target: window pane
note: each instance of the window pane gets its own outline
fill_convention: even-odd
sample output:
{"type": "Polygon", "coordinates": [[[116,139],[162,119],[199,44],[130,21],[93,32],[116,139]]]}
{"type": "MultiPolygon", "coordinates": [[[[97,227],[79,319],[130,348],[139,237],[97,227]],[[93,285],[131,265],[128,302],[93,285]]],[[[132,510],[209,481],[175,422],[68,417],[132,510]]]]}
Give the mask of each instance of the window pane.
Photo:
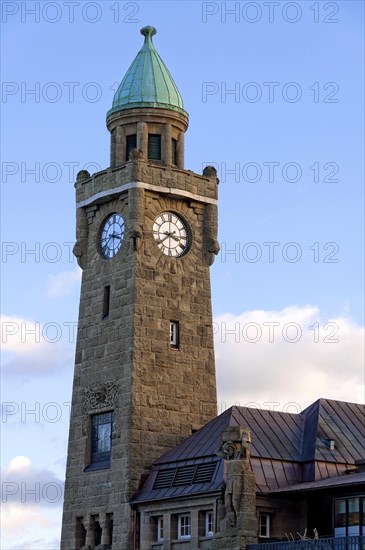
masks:
{"type": "Polygon", "coordinates": [[[100,452],[106,452],[110,451],[111,447],[111,438],[110,440],[111,432],[111,425],[109,424],[98,425],[98,444],[97,451],[100,452]]]}
{"type": "Polygon", "coordinates": [[[270,531],[269,527],[270,523],[270,519],[269,515],[264,513],[260,513],[259,518],[259,536],[262,537],[269,537],[270,535],[270,531]]]}
{"type": "Polygon", "coordinates": [[[206,513],[206,526],[205,535],[208,536],[212,536],[214,531],[213,514],[214,513],[210,511],[206,513]]]}
{"type": "Polygon", "coordinates": [[[335,527],[341,527],[346,526],[346,502],[343,498],[343,500],[336,500],[335,503],[335,527]]]}
{"type": "Polygon", "coordinates": [[[179,327],[178,322],[172,321],[170,321],[170,345],[176,347],[178,347],[179,342],[178,341],[178,333],[179,327]]]}
{"type": "Polygon", "coordinates": [[[91,463],[110,462],[111,450],[111,439],[113,420],[113,413],[109,412],[109,413],[96,414],[91,417],[92,438],[91,445],[91,463]]]}
{"type": "Polygon", "coordinates": [[[359,498],[350,498],[348,501],[349,510],[348,513],[348,525],[351,526],[356,526],[360,524],[359,503],[359,498]]]}
{"type": "Polygon", "coordinates": [[[157,523],[157,540],[159,541],[163,540],[163,517],[159,517],[157,523]]]}
{"type": "Polygon", "coordinates": [[[148,137],[148,159],[157,160],[161,160],[161,135],[149,134],[148,137]]]}
{"type": "Polygon", "coordinates": [[[126,159],[128,162],[129,158],[129,155],[132,149],[136,148],[137,146],[137,144],[136,135],[129,135],[131,136],[127,136],[126,149],[126,159]]]}
{"type": "Polygon", "coordinates": [[[173,139],[172,139],[172,164],[176,165],[177,163],[177,140],[173,139]]]}
{"type": "Polygon", "coordinates": [[[190,520],[190,515],[188,516],[180,516],[179,521],[179,537],[190,537],[190,527],[191,529],[190,520]]]}

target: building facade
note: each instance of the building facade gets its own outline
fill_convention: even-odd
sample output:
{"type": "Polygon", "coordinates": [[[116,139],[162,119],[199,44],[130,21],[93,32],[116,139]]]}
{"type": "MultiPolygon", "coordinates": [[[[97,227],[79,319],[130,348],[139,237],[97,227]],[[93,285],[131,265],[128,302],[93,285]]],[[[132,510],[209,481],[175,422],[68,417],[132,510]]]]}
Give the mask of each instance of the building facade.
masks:
{"type": "Polygon", "coordinates": [[[327,548],[363,549],[365,541],[365,405],[320,399],[299,414],[233,406],[224,412],[158,460],[144,485],[133,498],[132,505],[137,514],[139,529],[138,548],[145,550],[205,549],[209,550],[254,548],[254,543],[266,544],[261,550],[284,550],[291,539],[325,537],[327,548]],[[250,433],[249,456],[249,468],[245,469],[241,449],[242,433],[250,433]],[[236,495],[238,513],[235,518],[231,505],[236,495]],[[230,454],[224,452],[228,441],[233,450],[230,454]],[[239,461],[243,465],[236,471],[239,461]]]}

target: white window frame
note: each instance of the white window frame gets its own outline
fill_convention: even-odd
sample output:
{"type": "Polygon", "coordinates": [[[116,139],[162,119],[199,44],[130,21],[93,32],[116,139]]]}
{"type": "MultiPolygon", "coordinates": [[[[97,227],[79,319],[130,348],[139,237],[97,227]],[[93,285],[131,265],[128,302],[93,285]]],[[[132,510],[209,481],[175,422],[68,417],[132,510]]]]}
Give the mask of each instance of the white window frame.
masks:
{"type": "Polygon", "coordinates": [[[159,516],[157,519],[157,540],[158,542],[162,542],[163,540],[163,516],[159,516]]]}
{"type": "Polygon", "coordinates": [[[205,536],[208,537],[212,537],[214,533],[214,517],[213,512],[214,511],[210,510],[205,512],[205,536]]]}
{"type": "Polygon", "coordinates": [[[191,515],[189,514],[182,514],[178,516],[178,539],[190,539],[191,537],[191,515]]]}
{"type": "Polygon", "coordinates": [[[178,348],[179,346],[179,322],[177,321],[170,321],[170,346],[174,348],[178,348]]]}
{"type": "Polygon", "coordinates": [[[259,538],[270,538],[270,516],[269,514],[264,512],[260,512],[259,515],[259,538]],[[264,517],[265,519],[265,526],[266,534],[262,534],[261,529],[262,525],[262,521],[261,521],[264,517]]]}

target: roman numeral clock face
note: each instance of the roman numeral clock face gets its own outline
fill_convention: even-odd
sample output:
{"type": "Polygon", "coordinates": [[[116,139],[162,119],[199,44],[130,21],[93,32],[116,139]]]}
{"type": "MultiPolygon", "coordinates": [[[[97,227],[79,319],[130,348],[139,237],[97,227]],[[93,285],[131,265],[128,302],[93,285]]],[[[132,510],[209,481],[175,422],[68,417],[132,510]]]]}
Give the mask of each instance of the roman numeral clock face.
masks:
{"type": "Polygon", "coordinates": [[[190,243],[187,225],[180,217],[173,213],[169,212],[163,212],[155,220],[153,226],[153,234],[159,248],[165,255],[176,258],[182,256],[188,249],[190,243]]]}
{"type": "Polygon", "coordinates": [[[122,217],[119,213],[113,213],[107,218],[101,228],[100,237],[100,249],[102,254],[105,258],[110,259],[114,257],[121,247],[124,235],[124,221],[122,217]]]}

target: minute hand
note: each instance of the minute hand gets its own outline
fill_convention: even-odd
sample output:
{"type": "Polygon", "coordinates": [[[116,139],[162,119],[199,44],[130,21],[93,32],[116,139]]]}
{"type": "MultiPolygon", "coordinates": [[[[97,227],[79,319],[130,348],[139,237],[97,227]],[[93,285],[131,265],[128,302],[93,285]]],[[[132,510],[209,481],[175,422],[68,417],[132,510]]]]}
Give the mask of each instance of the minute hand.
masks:
{"type": "Polygon", "coordinates": [[[174,240],[179,242],[180,241],[180,237],[178,237],[174,235],[171,233],[169,236],[174,239],[174,240]]]}

